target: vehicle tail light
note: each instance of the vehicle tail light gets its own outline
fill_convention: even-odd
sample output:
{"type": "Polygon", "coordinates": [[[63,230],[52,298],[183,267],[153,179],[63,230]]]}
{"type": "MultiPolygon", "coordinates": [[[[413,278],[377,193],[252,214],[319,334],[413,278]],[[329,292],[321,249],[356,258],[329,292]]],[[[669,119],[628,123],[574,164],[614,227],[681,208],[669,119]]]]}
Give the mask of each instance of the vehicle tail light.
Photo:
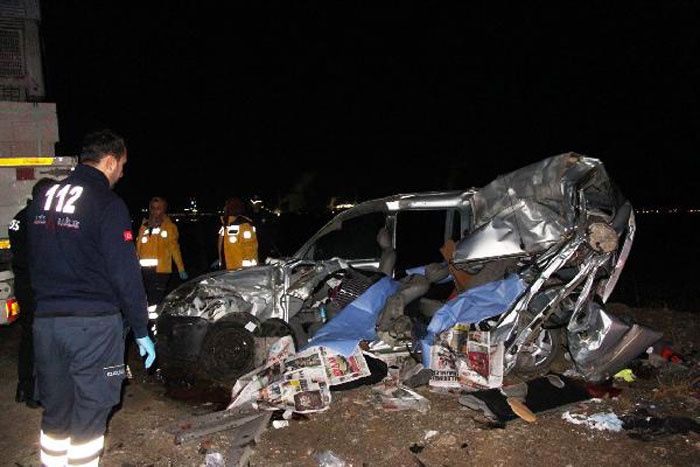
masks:
{"type": "Polygon", "coordinates": [[[19,305],[16,299],[9,299],[5,301],[5,309],[7,321],[10,323],[14,321],[18,318],[19,312],[19,305]]]}

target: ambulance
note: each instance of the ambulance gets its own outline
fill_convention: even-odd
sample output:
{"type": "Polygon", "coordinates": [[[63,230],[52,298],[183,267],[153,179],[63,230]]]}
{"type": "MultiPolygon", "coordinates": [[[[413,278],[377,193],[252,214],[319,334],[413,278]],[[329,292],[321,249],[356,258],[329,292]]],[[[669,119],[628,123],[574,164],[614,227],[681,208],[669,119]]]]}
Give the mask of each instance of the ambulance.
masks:
{"type": "Polygon", "coordinates": [[[0,102],[0,325],[6,325],[16,320],[20,311],[14,295],[14,277],[11,266],[12,258],[8,231],[14,217],[26,204],[31,195],[32,187],[40,178],[49,178],[60,180],[66,177],[78,163],[78,157],[56,157],[54,147],[58,139],[58,129],[55,103],[0,102]]]}

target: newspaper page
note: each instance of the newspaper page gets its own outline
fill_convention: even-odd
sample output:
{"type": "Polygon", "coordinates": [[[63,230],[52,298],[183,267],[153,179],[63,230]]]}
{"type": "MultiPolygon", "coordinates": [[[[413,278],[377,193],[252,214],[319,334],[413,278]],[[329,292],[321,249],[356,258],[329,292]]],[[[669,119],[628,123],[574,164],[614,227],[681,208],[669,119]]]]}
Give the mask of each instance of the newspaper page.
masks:
{"type": "Polygon", "coordinates": [[[269,347],[267,354],[266,361],[267,365],[275,363],[285,359],[295,354],[295,348],[293,338],[292,336],[283,336],[277,341],[269,347]]]}
{"type": "Polygon", "coordinates": [[[282,377],[283,371],[282,362],[277,361],[258,368],[239,378],[234,385],[232,393],[232,403],[226,408],[229,410],[246,404],[255,402],[258,398],[260,390],[272,382],[282,377]]]}
{"type": "Polygon", "coordinates": [[[429,384],[430,387],[439,388],[452,388],[457,389],[461,387],[457,370],[457,354],[453,352],[450,348],[438,344],[430,347],[430,367],[433,371],[429,384]]]}
{"type": "Polygon", "coordinates": [[[329,385],[332,386],[345,383],[369,376],[370,372],[366,360],[360,347],[358,345],[351,356],[347,357],[335,353],[331,350],[325,347],[320,347],[328,379],[329,385]]]}
{"type": "Polygon", "coordinates": [[[503,376],[503,344],[491,345],[490,338],[490,333],[486,331],[469,331],[465,358],[458,363],[459,377],[461,383],[468,386],[475,385],[479,387],[493,388],[502,386],[503,376]]]}
{"type": "Polygon", "coordinates": [[[312,347],[299,353],[294,354],[283,360],[283,368],[285,372],[298,370],[304,368],[319,367],[323,367],[323,359],[319,347],[312,347]]]}
{"type": "Polygon", "coordinates": [[[469,329],[469,324],[465,323],[457,323],[451,328],[443,332],[436,336],[435,343],[430,350],[430,368],[434,371],[429,384],[431,388],[456,389],[461,388],[458,369],[460,359],[466,347],[469,329]]]}
{"type": "Polygon", "coordinates": [[[321,367],[299,369],[286,373],[281,380],[269,385],[260,391],[260,398],[269,404],[283,410],[291,410],[298,413],[308,413],[326,410],[330,404],[331,398],[329,386],[327,381],[325,369],[321,367]]]}
{"type": "Polygon", "coordinates": [[[283,379],[285,374],[303,368],[316,367],[323,368],[323,362],[319,351],[315,348],[296,354],[288,352],[293,352],[293,342],[290,348],[281,338],[272,348],[269,356],[271,361],[264,366],[260,367],[241,377],[234,385],[232,396],[233,401],[227,409],[232,409],[248,403],[252,403],[263,399],[261,391],[268,386],[283,379]],[[285,354],[289,355],[283,359],[285,354]]]}
{"type": "Polygon", "coordinates": [[[468,338],[470,325],[467,323],[456,323],[453,327],[446,331],[441,336],[441,341],[442,345],[447,346],[460,356],[464,355],[466,353],[466,349],[468,338]]]}

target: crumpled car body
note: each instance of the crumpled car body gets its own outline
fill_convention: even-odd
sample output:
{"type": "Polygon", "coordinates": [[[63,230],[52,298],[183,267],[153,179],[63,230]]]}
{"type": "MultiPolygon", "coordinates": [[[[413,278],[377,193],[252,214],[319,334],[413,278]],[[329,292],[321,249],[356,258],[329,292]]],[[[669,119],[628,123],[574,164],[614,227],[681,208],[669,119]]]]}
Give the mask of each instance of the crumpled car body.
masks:
{"type": "Polygon", "coordinates": [[[632,206],[611,182],[600,160],[572,153],[552,157],[499,177],[482,189],[406,194],[364,202],[337,215],[314,235],[291,257],[252,268],[212,273],[194,279],[169,294],[158,309],[157,336],[161,366],[167,370],[178,369],[210,379],[231,382],[258,364],[256,338],[292,334],[299,345],[304,345],[324,324],[384,276],[393,276],[401,285],[396,295],[388,299],[377,323],[379,335],[389,341],[416,339],[421,326],[411,325],[422,320],[424,330],[433,314],[448,297],[436,291],[443,283],[451,290],[458,274],[470,288],[515,274],[523,281],[522,293],[500,315],[472,324],[491,333],[492,342],[504,343],[504,371],[540,371],[549,365],[557,347],[565,344],[578,370],[590,380],[605,378],[661,336],[638,325],[627,325],[603,309],[620,275],[634,239],[635,221],[632,206]],[[419,278],[409,261],[430,257],[434,259],[419,278]],[[440,247],[452,240],[454,247],[441,263],[440,247]],[[429,249],[430,255],[414,255],[417,249],[429,249]],[[421,244],[431,231],[433,244],[421,244]],[[388,239],[379,242],[379,231],[388,239]]]}

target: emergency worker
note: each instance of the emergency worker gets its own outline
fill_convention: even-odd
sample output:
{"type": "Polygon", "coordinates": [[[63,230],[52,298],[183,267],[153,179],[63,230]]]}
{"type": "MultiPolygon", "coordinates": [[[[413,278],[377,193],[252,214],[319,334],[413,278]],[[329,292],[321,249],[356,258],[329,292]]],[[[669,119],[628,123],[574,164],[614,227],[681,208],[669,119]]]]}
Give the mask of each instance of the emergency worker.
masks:
{"type": "Polygon", "coordinates": [[[219,262],[222,269],[233,270],[258,265],[258,244],[256,230],[251,220],[244,215],[244,204],[238,197],[232,197],[226,200],[224,215],[220,217],[221,224],[218,241],[219,262]]]}
{"type": "MultiPolygon", "coordinates": [[[[15,295],[20,308],[18,319],[21,329],[20,342],[18,356],[18,383],[16,393],[16,402],[25,404],[31,408],[37,408],[40,404],[34,399],[33,352],[32,327],[34,319],[35,301],[31,286],[28,265],[27,227],[26,221],[28,208],[32,200],[28,200],[27,205],[15,215],[8,228],[12,258],[12,268],[14,276],[14,285],[15,295]]],[[[32,198],[38,200],[45,189],[55,181],[48,178],[43,178],[36,182],[32,189],[32,198]]]]}
{"type": "Polygon", "coordinates": [[[142,356],[148,354],[144,365],[149,368],[155,358],[154,344],[147,334],[146,298],[134,244],[130,218],[126,205],[111,189],[122,176],[127,154],[124,140],[109,129],[86,135],[81,152],[81,162],[68,178],[52,185],[32,203],[28,211],[29,268],[36,301],[34,328],[35,371],[39,399],[44,408],[40,432],[41,462],[47,466],[97,466],[103,449],[107,418],[113,406],[119,403],[122,384],[125,374],[122,314],[132,329],[142,356]]]}
{"type": "Polygon", "coordinates": [[[175,261],[180,277],[183,281],[189,278],[185,270],[178,240],[179,236],[177,227],[166,214],[167,204],[166,199],[155,197],[150,200],[149,207],[149,217],[143,220],[139,230],[136,246],[142,272],[150,312],[154,312],[156,307],[164,298],[166,289],[172,270],[172,262],[175,261]]]}

